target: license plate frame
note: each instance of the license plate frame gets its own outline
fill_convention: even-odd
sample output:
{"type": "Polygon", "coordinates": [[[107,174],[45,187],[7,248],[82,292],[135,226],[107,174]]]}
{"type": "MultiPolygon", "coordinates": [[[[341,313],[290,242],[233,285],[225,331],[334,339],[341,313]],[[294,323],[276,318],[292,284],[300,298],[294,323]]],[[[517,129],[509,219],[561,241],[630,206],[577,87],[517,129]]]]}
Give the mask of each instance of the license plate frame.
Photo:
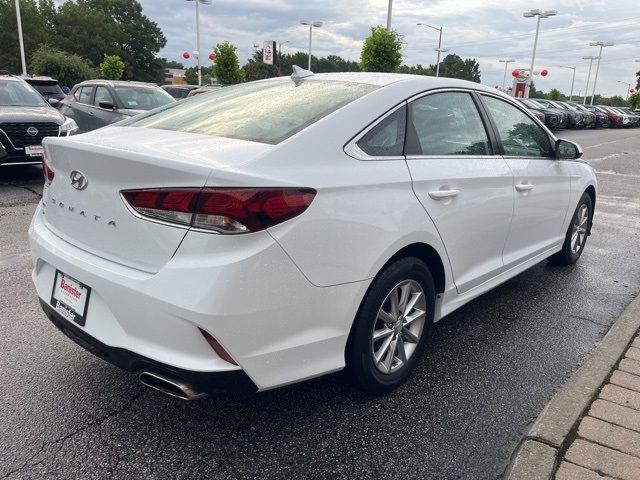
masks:
{"type": "Polygon", "coordinates": [[[44,153],[44,151],[43,146],[37,145],[33,145],[35,146],[26,146],[25,149],[25,154],[30,157],[43,157],[44,153]]]}
{"type": "Polygon", "coordinates": [[[87,313],[91,292],[91,288],[67,274],[57,269],[55,271],[50,304],[55,311],[66,320],[71,321],[83,327],[85,326],[87,313]]]}

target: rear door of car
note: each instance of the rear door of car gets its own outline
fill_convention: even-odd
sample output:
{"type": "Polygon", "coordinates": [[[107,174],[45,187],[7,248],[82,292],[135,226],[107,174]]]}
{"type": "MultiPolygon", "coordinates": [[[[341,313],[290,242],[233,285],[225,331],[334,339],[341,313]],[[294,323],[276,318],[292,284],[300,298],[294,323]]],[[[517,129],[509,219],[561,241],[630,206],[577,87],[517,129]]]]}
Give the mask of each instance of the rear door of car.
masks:
{"type": "Polygon", "coordinates": [[[503,254],[505,269],[544,253],[562,243],[565,233],[562,229],[569,205],[571,181],[569,163],[555,159],[554,147],[550,134],[542,127],[522,108],[502,98],[489,94],[481,94],[482,101],[495,129],[503,156],[514,176],[513,192],[515,196],[513,220],[503,254]]]}
{"type": "Polygon", "coordinates": [[[449,257],[455,282],[459,293],[465,292],[498,275],[503,269],[502,251],[508,235],[513,209],[514,195],[512,173],[503,157],[496,150],[497,146],[484,111],[476,94],[465,90],[442,90],[424,94],[410,100],[405,151],[415,193],[435,224],[442,239],[449,257]]]}
{"type": "Polygon", "coordinates": [[[96,127],[92,127],[93,124],[91,100],[93,95],[94,87],[91,85],[83,85],[74,92],[72,99],[65,101],[65,104],[63,108],[63,113],[75,120],[81,132],[86,132],[91,130],[96,127]]]}

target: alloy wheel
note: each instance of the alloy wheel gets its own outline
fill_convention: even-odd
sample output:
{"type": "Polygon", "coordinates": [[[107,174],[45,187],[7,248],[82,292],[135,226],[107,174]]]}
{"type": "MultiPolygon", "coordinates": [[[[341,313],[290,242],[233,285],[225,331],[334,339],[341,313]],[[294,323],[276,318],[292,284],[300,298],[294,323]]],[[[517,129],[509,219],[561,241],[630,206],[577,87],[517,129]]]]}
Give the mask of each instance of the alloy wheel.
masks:
{"type": "Polygon", "coordinates": [[[377,370],[385,374],[391,374],[402,368],[414,354],[423,333],[426,315],[426,300],[424,291],[421,285],[415,280],[406,280],[393,287],[386,297],[379,309],[371,335],[371,350],[374,364],[377,370]]]}
{"type": "Polygon", "coordinates": [[[589,218],[589,210],[587,204],[582,204],[579,209],[573,223],[571,239],[571,250],[572,254],[578,253],[585,242],[586,238],[589,218]]]}

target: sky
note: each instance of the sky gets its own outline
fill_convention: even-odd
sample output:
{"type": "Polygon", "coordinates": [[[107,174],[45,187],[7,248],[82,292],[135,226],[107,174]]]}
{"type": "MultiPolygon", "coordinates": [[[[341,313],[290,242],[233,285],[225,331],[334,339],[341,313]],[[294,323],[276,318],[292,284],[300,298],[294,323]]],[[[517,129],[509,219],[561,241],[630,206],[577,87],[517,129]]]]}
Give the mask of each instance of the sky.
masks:
{"type": "MultiPolygon", "coordinates": [[[[438,31],[415,25],[420,22],[443,27],[443,47],[464,58],[473,57],[479,62],[483,84],[494,86],[503,84],[504,65],[498,59],[513,58],[516,62],[508,66],[507,85],[511,81],[510,72],[515,68],[530,68],[536,19],[523,17],[523,12],[532,9],[557,10],[559,15],[542,20],[535,69],[548,69],[548,77],[534,76],[536,87],[545,91],[555,87],[569,95],[574,70],[562,66],[576,67],[574,94],[585,93],[589,63],[583,56],[597,56],[599,48],[588,46],[593,41],[614,41],[615,45],[604,49],[597,84],[597,94],[626,96],[628,86],[617,82],[635,83],[635,72],[640,70],[640,64],[633,61],[640,58],[640,11],[635,0],[538,0],[530,1],[508,0],[393,0],[392,26],[403,36],[404,64],[436,64],[438,31]]],[[[202,56],[206,58],[215,44],[228,40],[237,46],[241,64],[251,55],[255,45],[270,40],[283,43],[282,52],[308,51],[308,28],[299,24],[301,19],[324,21],[324,26],[314,30],[313,53],[320,56],[335,54],[351,60],[358,60],[364,40],[374,25],[386,25],[388,0],[212,0],[212,5],[200,5],[202,56]]],[[[180,61],[191,67],[196,62],[183,60],[182,51],[195,51],[195,5],[193,1],[179,0],[140,0],[146,15],[160,25],[168,41],[160,56],[180,61]]],[[[590,91],[597,63],[593,62],[590,91]]]]}

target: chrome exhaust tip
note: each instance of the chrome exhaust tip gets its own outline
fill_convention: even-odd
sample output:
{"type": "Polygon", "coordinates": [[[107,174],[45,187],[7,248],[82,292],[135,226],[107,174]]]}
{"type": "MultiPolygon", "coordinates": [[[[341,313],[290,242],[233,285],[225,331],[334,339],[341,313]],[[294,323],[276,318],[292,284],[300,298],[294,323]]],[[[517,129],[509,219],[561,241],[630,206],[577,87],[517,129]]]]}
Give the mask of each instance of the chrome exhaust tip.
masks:
{"type": "Polygon", "coordinates": [[[171,396],[179,398],[186,401],[191,401],[200,399],[206,396],[206,393],[195,390],[192,386],[185,383],[181,380],[153,371],[143,371],[139,376],[140,383],[150,388],[154,389],[171,396]]]}

